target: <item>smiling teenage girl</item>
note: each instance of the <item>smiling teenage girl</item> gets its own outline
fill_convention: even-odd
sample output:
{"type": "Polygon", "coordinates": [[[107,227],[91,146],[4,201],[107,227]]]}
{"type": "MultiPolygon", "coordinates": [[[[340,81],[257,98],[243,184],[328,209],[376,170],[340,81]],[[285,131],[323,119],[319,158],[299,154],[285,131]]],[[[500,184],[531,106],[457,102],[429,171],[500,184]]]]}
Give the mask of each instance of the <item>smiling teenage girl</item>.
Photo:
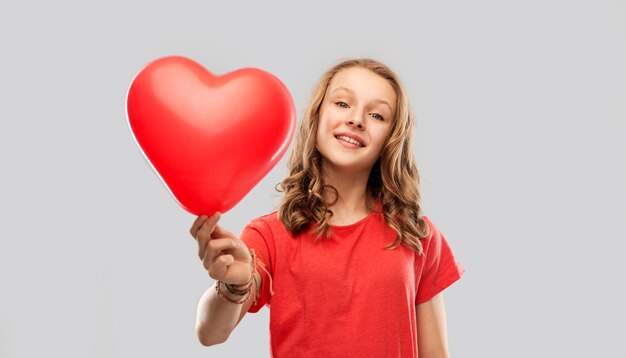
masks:
{"type": "Polygon", "coordinates": [[[441,291],[460,278],[463,273],[442,233],[422,212],[420,204],[419,176],[411,148],[414,121],[404,89],[394,73],[384,65],[374,60],[360,59],[342,62],[325,73],[315,90],[300,127],[288,166],[290,175],[280,183],[280,191],[285,193],[278,210],[250,222],[238,237],[217,225],[220,215],[198,217],[190,231],[199,244],[199,255],[210,276],[217,281],[199,300],[196,329],[200,340],[206,346],[224,342],[247,312],[256,312],[266,304],[270,309],[270,349],[273,357],[441,357],[448,355],[445,313],[441,291]]]}

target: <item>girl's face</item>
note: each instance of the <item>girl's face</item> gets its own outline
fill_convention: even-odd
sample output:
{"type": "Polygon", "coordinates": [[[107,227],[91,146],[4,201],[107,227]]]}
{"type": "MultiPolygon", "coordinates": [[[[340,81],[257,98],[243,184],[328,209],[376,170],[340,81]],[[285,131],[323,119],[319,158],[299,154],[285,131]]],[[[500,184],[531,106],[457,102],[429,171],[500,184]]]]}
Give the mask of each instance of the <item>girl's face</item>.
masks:
{"type": "Polygon", "coordinates": [[[348,170],[358,172],[364,171],[369,172],[380,155],[390,130],[392,122],[395,117],[396,94],[390,83],[382,77],[367,69],[355,67],[342,70],[335,75],[327,87],[324,99],[321,105],[316,141],[318,149],[322,155],[324,165],[336,170],[348,170]]]}

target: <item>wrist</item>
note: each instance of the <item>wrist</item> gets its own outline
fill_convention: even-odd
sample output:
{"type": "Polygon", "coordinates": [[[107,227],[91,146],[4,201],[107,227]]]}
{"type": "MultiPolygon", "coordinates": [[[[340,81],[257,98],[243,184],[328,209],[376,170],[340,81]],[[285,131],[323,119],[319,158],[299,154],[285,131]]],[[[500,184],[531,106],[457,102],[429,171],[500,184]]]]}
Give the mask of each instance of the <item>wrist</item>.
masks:
{"type": "Polygon", "coordinates": [[[231,293],[228,289],[225,283],[221,281],[216,281],[215,288],[218,296],[227,301],[234,303],[240,304],[248,300],[250,296],[250,292],[243,295],[235,294],[231,293]]]}
{"type": "Polygon", "coordinates": [[[238,284],[232,283],[225,283],[226,288],[232,293],[234,294],[238,294],[242,295],[246,293],[247,293],[253,282],[254,270],[252,263],[250,265],[250,275],[248,279],[245,283],[238,284]]]}

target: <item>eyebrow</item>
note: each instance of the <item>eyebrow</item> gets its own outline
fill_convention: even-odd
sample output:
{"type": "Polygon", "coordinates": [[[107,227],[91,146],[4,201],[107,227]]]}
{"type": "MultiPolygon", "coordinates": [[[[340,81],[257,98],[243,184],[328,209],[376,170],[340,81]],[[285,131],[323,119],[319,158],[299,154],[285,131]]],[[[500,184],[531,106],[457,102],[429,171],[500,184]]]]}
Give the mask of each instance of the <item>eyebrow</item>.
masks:
{"type": "MultiPolygon", "coordinates": [[[[343,90],[352,94],[356,93],[352,90],[348,88],[344,87],[338,87],[331,91],[331,93],[332,93],[339,90],[343,90]]],[[[392,112],[393,112],[392,107],[388,101],[381,99],[375,99],[374,102],[378,102],[387,105],[392,112]]]]}

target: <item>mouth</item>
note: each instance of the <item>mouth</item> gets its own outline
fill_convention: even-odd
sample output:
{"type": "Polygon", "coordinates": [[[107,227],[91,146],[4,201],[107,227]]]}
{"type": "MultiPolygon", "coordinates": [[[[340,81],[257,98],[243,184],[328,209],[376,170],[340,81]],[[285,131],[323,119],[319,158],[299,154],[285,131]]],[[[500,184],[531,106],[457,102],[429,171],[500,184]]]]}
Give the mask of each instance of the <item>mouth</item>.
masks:
{"type": "Polygon", "coordinates": [[[366,145],[364,140],[357,134],[348,131],[345,131],[341,132],[337,132],[333,133],[336,139],[337,139],[346,143],[349,143],[355,146],[360,147],[365,147],[366,145]]]}
{"type": "Polygon", "coordinates": [[[365,147],[365,144],[358,140],[354,138],[344,135],[335,135],[335,138],[341,141],[352,144],[359,147],[365,147]]]}

